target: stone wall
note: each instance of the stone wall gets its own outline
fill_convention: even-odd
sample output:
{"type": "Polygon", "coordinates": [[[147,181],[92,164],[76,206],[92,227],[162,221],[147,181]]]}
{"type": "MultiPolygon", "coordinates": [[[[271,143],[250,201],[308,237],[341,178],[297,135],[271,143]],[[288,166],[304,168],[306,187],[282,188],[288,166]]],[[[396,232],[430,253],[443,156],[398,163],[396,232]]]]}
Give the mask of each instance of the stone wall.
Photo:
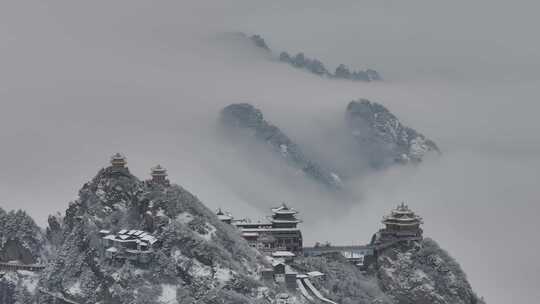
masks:
{"type": "Polygon", "coordinates": [[[0,262],[7,262],[11,261],[16,260],[20,261],[25,264],[32,264],[36,262],[31,252],[26,248],[21,245],[20,242],[13,240],[8,240],[0,250],[0,262]]]}

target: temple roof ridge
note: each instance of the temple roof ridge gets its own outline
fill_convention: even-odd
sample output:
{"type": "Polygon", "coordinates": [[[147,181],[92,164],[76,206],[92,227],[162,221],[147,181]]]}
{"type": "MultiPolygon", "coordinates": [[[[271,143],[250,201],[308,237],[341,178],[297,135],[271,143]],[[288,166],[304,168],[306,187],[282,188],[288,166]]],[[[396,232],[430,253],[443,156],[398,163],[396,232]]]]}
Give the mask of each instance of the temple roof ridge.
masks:
{"type": "Polygon", "coordinates": [[[270,209],[275,213],[288,214],[294,214],[298,213],[298,211],[294,209],[287,206],[285,202],[284,201],[281,205],[281,206],[270,209]]]}
{"type": "Polygon", "coordinates": [[[124,155],[118,152],[116,153],[111,156],[111,160],[118,159],[124,159],[125,161],[126,157],[124,155]]]}
{"type": "Polygon", "coordinates": [[[414,223],[418,223],[423,224],[423,219],[412,211],[409,207],[404,201],[400,204],[387,215],[383,216],[383,223],[387,223],[392,222],[399,224],[408,225],[414,223]]]}
{"type": "Polygon", "coordinates": [[[151,173],[154,175],[166,175],[167,170],[162,166],[159,164],[151,168],[151,173]]]}
{"type": "Polygon", "coordinates": [[[110,162],[113,167],[124,167],[127,163],[127,158],[122,154],[118,152],[114,154],[113,154],[110,159],[110,162]]]}
{"type": "Polygon", "coordinates": [[[229,221],[233,219],[233,217],[231,213],[229,212],[223,212],[220,206],[216,211],[216,216],[217,214],[218,219],[223,220],[221,221],[225,220],[229,221]]]}

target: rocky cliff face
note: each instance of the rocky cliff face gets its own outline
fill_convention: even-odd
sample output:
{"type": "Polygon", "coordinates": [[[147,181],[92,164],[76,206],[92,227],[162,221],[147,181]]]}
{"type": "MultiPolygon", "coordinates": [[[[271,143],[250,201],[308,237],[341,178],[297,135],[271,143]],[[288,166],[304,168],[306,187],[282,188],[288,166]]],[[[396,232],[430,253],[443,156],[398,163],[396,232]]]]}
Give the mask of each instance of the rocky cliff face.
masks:
{"type": "Polygon", "coordinates": [[[396,244],[379,253],[375,264],[371,265],[367,270],[361,271],[348,262],[338,254],[331,254],[326,256],[297,259],[294,265],[296,269],[306,272],[311,271],[320,271],[326,274],[326,278],[312,280],[314,285],[329,298],[341,304],[366,303],[411,304],[484,304],[484,301],[475,294],[464,273],[457,262],[431,239],[425,240],[408,244],[396,244]]]}
{"type": "Polygon", "coordinates": [[[5,304],[32,304],[36,303],[36,296],[37,291],[36,289],[39,279],[39,274],[37,273],[27,271],[5,272],[0,271],[0,303],[5,304]]]}
{"type": "MultiPolygon", "coordinates": [[[[344,79],[354,81],[362,81],[366,82],[373,81],[380,81],[382,79],[378,72],[372,69],[362,70],[350,70],[346,65],[342,64],[335,68],[335,72],[330,72],[321,61],[315,58],[309,58],[302,52],[292,56],[284,51],[280,53],[278,58],[281,62],[286,63],[293,67],[303,70],[316,75],[333,79],[344,79]]],[[[255,35],[249,36],[241,33],[240,36],[245,38],[252,42],[257,47],[269,53],[272,53],[272,51],[264,39],[259,35],[255,35]]]]}
{"type": "MultiPolygon", "coordinates": [[[[415,130],[402,124],[397,117],[384,106],[365,99],[349,102],[345,112],[346,130],[349,134],[358,160],[363,165],[355,171],[366,170],[364,163],[373,169],[383,169],[396,164],[418,164],[429,155],[440,155],[440,150],[434,142],[415,130]]],[[[340,189],[344,187],[340,175],[326,166],[307,157],[298,145],[276,126],[265,120],[261,111],[248,103],[227,105],[221,112],[221,120],[222,124],[244,137],[254,139],[260,142],[268,144],[273,152],[288,163],[292,167],[302,171],[305,175],[333,189],[340,189]]],[[[349,172],[349,174],[359,174],[363,172],[349,172]]]]}
{"type": "Polygon", "coordinates": [[[294,265],[295,269],[303,273],[307,273],[313,271],[319,271],[325,274],[325,277],[321,279],[311,279],[312,283],[328,298],[341,304],[374,303],[385,304],[389,304],[393,303],[382,290],[376,277],[361,271],[355,266],[347,261],[344,257],[338,254],[330,254],[322,257],[311,257],[296,259],[294,265]]]}
{"type": "MultiPolygon", "coordinates": [[[[24,212],[0,212],[3,221],[2,240],[20,239],[22,244],[34,244],[27,246],[37,262],[46,262],[48,241],[55,247],[46,269],[39,273],[24,271],[0,272],[0,304],[14,304],[53,303],[53,298],[43,290],[82,304],[98,303],[105,304],[193,304],[243,304],[272,303],[283,292],[289,293],[289,304],[302,304],[309,303],[298,291],[287,290],[283,284],[261,282],[259,273],[262,267],[269,267],[268,261],[246,243],[233,226],[223,223],[191,193],[177,185],[163,185],[138,179],[125,168],[108,167],[102,170],[80,190],[78,199],[70,204],[64,216],[50,216],[46,240],[39,229],[24,212]],[[113,263],[104,257],[104,246],[98,233],[103,229],[117,231],[124,229],[139,229],[151,233],[159,240],[150,263],[143,264],[124,261],[113,263]]],[[[312,279],[313,284],[326,297],[341,304],[373,303],[384,304],[480,304],[484,303],[473,291],[464,273],[455,260],[432,240],[395,244],[378,253],[375,264],[362,271],[337,253],[319,257],[297,258],[289,267],[300,274],[318,270],[326,275],[323,279],[312,279]]]]}
{"type": "Polygon", "coordinates": [[[346,120],[349,132],[357,143],[360,154],[368,159],[373,167],[380,168],[396,163],[418,163],[430,153],[439,154],[440,150],[434,142],[413,129],[403,125],[396,116],[391,113],[387,108],[377,103],[364,99],[350,102],[346,110],[346,120]]]}
{"type": "Polygon", "coordinates": [[[441,304],[445,303],[462,304],[475,304],[484,303],[473,291],[464,272],[456,261],[434,241],[430,239],[408,245],[399,245],[387,249],[378,257],[376,271],[380,286],[391,299],[393,303],[404,304],[441,304]]]}
{"type": "MultiPolygon", "coordinates": [[[[47,240],[41,230],[30,216],[21,210],[6,212],[0,207],[0,263],[19,264],[44,264],[50,256],[50,252],[47,240]]],[[[28,304],[33,303],[39,276],[37,273],[27,271],[9,272],[3,272],[0,268],[0,303],[8,304],[13,303],[28,304]]]]}
{"type": "MultiPolygon", "coordinates": [[[[56,257],[41,275],[40,287],[81,303],[182,303],[193,303],[196,299],[202,303],[214,303],[212,299],[220,299],[218,303],[257,303],[259,299],[258,288],[262,286],[256,280],[257,269],[264,265],[259,254],[247,246],[236,230],[223,223],[194,196],[178,185],[164,186],[142,181],[130,174],[127,168],[120,169],[110,167],[100,171],[97,176],[80,190],[79,199],[71,203],[59,225],[63,235],[56,257]],[[117,231],[121,229],[138,229],[150,232],[161,241],[150,264],[135,266],[130,263],[111,263],[105,259],[98,232],[103,229],[117,231]]],[[[40,299],[44,304],[51,300],[51,296],[41,295],[40,299]]]]}
{"type": "Polygon", "coordinates": [[[333,189],[338,189],[342,187],[341,181],[339,177],[336,173],[329,170],[306,156],[298,145],[291,140],[287,135],[276,126],[265,120],[261,111],[250,104],[246,103],[232,104],[224,108],[221,113],[221,121],[225,126],[234,130],[242,130],[247,131],[248,136],[263,143],[267,143],[275,154],[287,161],[288,164],[297,169],[302,171],[308,177],[333,189]]]}
{"type": "Polygon", "coordinates": [[[41,230],[36,224],[32,218],[22,210],[6,212],[0,207],[0,262],[4,262],[17,261],[26,264],[38,264],[46,261],[47,255],[46,240],[41,230]]]}

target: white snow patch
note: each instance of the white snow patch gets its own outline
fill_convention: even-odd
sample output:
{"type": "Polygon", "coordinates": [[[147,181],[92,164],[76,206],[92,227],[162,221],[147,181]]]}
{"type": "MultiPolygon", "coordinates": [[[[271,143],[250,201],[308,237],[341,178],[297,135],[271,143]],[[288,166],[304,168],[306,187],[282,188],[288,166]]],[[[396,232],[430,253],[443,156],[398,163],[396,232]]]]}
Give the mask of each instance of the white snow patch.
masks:
{"type": "Polygon", "coordinates": [[[287,145],[281,144],[280,147],[280,151],[283,156],[286,157],[288,153],[288,147],[287,145]]]}
{"type": "Polygon", "coordinates": [[[388,277],[392,279],[394,279],[395,275],[394,277],[395,269],[391,268],[384,268],[384,270],[387,276],[388,277]]]}
{"type": "Polygon", "coordinates": [[[410,150],[410,154],[416,157],[421,157],[426,154],[429,150],[429,148],[426,144],[424,139],[418,137],[411,140],[409,150],[410,150]]]}
{"type": "Polygon", "coordinates": [[[176,298],[177,294],[177,289],[175,285],[167,284],[161,284],[162,289],[162,293],[158,299],[159,303],[170,304],[178,303],[176,298]]]}
{"type": "Polygon", "coordinates": [[[106,193],[101,187],[95,192],[96,194],[96,195],[99,199],[99,200],[103,202],[106,201],[106,193]]]}
{"type": "Polygon", "coordinates": [[[141,276],[145,274],[146,273],[148,273],[148,271],[143,269],[138,268],[137,267],[134,271],[135,274],[141,276]]]}
{"type": "Polygon", "coordinates": [[[22,284],[30,293],[34,293],[37,287],[39,279],[39,277],[36,273],[28,271],[20,270],[18,271],[17,272],[19,277],[19,281],[23,283],[22,284]]]}
{"type": "Polygon", "coordinates": [[[425,283],[419,286],[415,287],[415,289],[420,290],[424,290],[422,291],[430,293],[434,295],[436,295],[437,294],[432,292],[435,290],[435,289],[433,285],[429,283],[425,283]]]}
{"type": "Polygon", "coordinates": [[[76,281],[68,290],[69,293],[73,295],[77,295],[82,294],[82,290],[81,288],[80,281],[76,281]]]}
{"type": "Polygon", "coordinates": [[[182,261],[186,258],[184,256],[179,249],[177,249],[173,252],[172,256],[176,263],[177,261],[177,263],[182,261]]]}
{"type": "Polygon", "coordinates": [[[423,271],[419,269],[416,269],[414,273],[414,278],[418,280],[427,279],[428,279],[428,278],[427,274],[423,271]]]}
{"type": "Polygon", "coordinates": [[[160,208],[157,213],[157,216],[164,217],[165,215],[165,213],[163,209],[161,208],[160,208]]]}
{"type": "Polygon", "coordinates": [[[206,233],[200,233],[196,231],[193,232],[197,234],[197,235],[207,241],[211,241],[213,236],[215,235],[215,233],[217,230],[214,226],[208,223],[205,223],[206,229],[205,228],[206,233]]]}
{"type": "Polygon", "coordinates": [[[119,202],[113,204],[114,210],[125,211],[126,211],[126,209],[125,205],[119,202]]]}
{"type": "Polygon", "coordinates": [[[111,276],[114,280],[116,282],[120,281],[120,274],[117,272],[113,273],[111,276]]]}
{"type": "Polygon", "coordinates": [[[224,284],[229,281],[231,280],[233,273],[230,269],[218,267],[217,266],[216,271],[214,277],[222,284],[224,284]]]}
{"type": "Polygon", "coordinates": [[[187,224],[192,221],[194,217],[190,213],[186,212],[181,212],[183,213],[178,214],[176,218],[176,221],[183,224],[187,224]]]}
{"type": "Polygon", "coordinates": [[[193,264],[190,270],[191,275],[195,277],[210,277],[212,274],[212,268],[209,266],[204,265],[197,260],[193,260],[193,264]]]}
{"type": "Polygon", "coordinates": [[[212,237],[214,236],[217,229],[212,225],[208,223],[206,223],[206,225],[207,229],[208,229],[206,234],[198,234],[207,241],[211,241],[212,237]]]}
{"type": "Polygon", "coordinates": [[[335,182],[339,184],[343,183],[342,182],[341,178],[336,173],[332,172],[331,171],[331,175],[335,182]]]}
{"type": "Polygon", "coordinates": [[[33,272],[25,270],[17,270],[17,273],[24,276],[35,276],[37,275],[33,272]]]}

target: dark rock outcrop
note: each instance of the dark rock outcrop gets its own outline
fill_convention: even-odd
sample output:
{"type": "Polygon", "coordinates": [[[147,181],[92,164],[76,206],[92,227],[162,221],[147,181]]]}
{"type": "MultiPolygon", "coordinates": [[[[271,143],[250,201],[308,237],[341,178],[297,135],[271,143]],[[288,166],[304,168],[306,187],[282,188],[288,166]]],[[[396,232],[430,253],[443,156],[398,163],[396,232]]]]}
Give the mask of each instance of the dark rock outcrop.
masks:
{"type": "MultiPolygon", "coordinates": [[[[279,54],[279,61],[286,63],[296,68],[302,69],[316,75],[336,79],[343,79],[355,81],[363,81],[367,82],[372,81],[380,81],[382,78],[377,71],[372,69],[351,71],[346,65],[340,64],[333,73],[327,69],[323,63],[318,59],[314,58],[308,58],[302,51],[293,56],[284,51],[279,54]]],[[[272,51],[264,39],[259,35],[254,35],[250,36],[243,34],[243,36],[251,41],[257,47],[262,49],[266,52],[272,52],[272,51]]]]}
{"type": "MultiPolygon", "coordinates": [[[[211,298],[223,296],[234,300],[219,303],[258,303],[255,290],[261,285],[256,280],[257,269],[264,266],[261,256],[251,249],[232,226],[223,223],[191,193],[177,185],[165,186],[141,181],[130,173],[127,168],[115,168],[110,167],[101,170],[93,180],[83,186],[79,194],[79,199],[71,203],[61,224],[57,224],[58,219],[50,221],[50,231],[61,229],[64,236],[56,256],[41,275],[40,287],[81,303],[188,303],[209,303],[211,298]],[[154,249],[152,261],[146,265],[133,265],[128,261],[120,263],[112,263],[104,257],[102,243],[98,233],[102,229],[117,231],[124,229],[143,229],[159,239],[159,247],[154,249]],[[236,288],[240,284],[242,289],[236,288]]],[[[44,295],[41,300],[47,300],[44,295]]]]}
{"type": "Polygon", "coordinates": [[[261,111],[250,104],[246,103],[232,104],[224,108],[221,112],[221,122],[226,126],[230,128],[237,129],[248,130],[252,137],[264,143],[268,143],[272,150],[294,168],[301,170],[305,175],[333,189],[338,189],[342,187],[341,180],[337,174],[325,168],[314,161],[309,159],[302,151],[299,146],[295,143],[283,132],[276,126],[265,120],[261,111]]]}
{"type": "Polygon", "coordinates": [[[256,46],[263,49],[267,51],[270,51],[270,49],[263,38],[259,35],[253,35],[248,38],[256,45],[256,46]]]}
{"type": "MultiPolygon", "coordinates": [[[[27,213],[21,210],[6,212],[0,207],[0,262],[4,263],[20,265],[26,265],[45,264],[49,255],[47,241],[41,230],[27,213]]],[[[3,272],[0,266],[0,303],[10,304],[15,303],[28,304],[35,303],[36,288],[39,278],[39,274],[26,271],[11,271],[3,272]]]]}
{"type": "MultiPolygon", "coordinates": [[[[100,171],[97,176],[80,190],[79,198],[70,204],[65,216],[50,218],[48,232],[63,234],[59,246],[44,272],[0,272],[0,303],[7,304],[53,303],[53,297],[37,290],[45,290],[80,303],[129,304],[200,303],[232,304],[243,303],[258,304],[267,303],[285,290],[290,293],[291,304],[306,304],[299,291],[287,290],[284,285],[263,283],[259,280],[258,271],[270,265],[259,253],[249,247],[234,227],[221,221],[193,195],[178,185],[163,185],[141,181],[129,173],[128,168],[109,168],[100,171]],[[112,263],[103,256],[99,231],[104,228],[113,231],[144,228],[159,239],[159,246],[155,248],[152,261],[144,265],[130,262],[112,263]]],[[[341,304],[371,303],[386,304],[481,304],[485,302],[473,292],[464,272],[454,259],[430,239],[394,244],[377,252],[375,263],[362,271],[339,254],[333,253],[317,257],[297,257],[289,267],[300,274],[318,270],[326,275],[323,279],[312,278],[312,283],[324,296],[341,304]]],[[[36,230],[34,224],[23,212],[10,212],[13,218],[6,227],[21,227],[4,231],[2,238],[13,239],[17,236],[29,243],[28,232],[36,230]]],[[[262,116],[249,110],[248,123],[261,122],[262,116]]],[[[0,216],[4,219],[10,214],[0,209],[0,216]]]]}
{"type": "Polygon", "coordinates": [[[326,297],[341,304],[366,303],[393,304],[381,289],[379,285],[376,277],[365,273],[361,271],[339,254],[329,254],[319,257],[310,257],[295,259],[294,268],[302,273],[307,273],[313,271],[318,271],[325,274],[324,279],[313,279],[312,282],[326,297]]]}
{"type": "Polygon", "coordinates": [[[21,210],[6,212],[0,208],[0,262],[17,261],[24,264],[32,264],[44,262],[46,258],[46,240],[41,230],[27,213],[21,210]]]}
{"type": "Polygon", "coordinates": [[[431,239],[426,239],[419,241],[397,243],[379,252],[375,262],[366,270],[361,271],[338,253],[331,253],[318,257],[297,258],[292,266],[301,272],[319,271],[325,274],[324,279],[313,279],[312,283],[328,298],[342,304],[364,303],[397,304],[481,304],[486,303],[475,294],[465,274],[454,259],[431,239]]]}
{"type": "Polygon", "coordinates": [[[364,99],[350,102],[346,110],[346,122],[350,133],[357,142],[360,153],[369,160],[370,164],[374,167],[384,167],[394,163],[419,163],[427,154],[434,153],[439,154],[440,150],[434,142],[413,129],[405,126],[387,108],[380,104],[364,99]]]}
{"type": "Polygon", "coordinates": [[[381,287],[390,298],[397,304],[444,304],[448,303],[459,304],[476,304],[485,303],[473,291],[464,272],[456,261],[434,241],[430,239],[425,239],[420,242],[414,242],[408,245],[397,245],[384,250],[377,258],[377,276],[381,287]]]}
{"type": "Polygon", "coordinates": [[[336,68],[334,73],[331,73],[320,60],[313,58],[309,58],[304,55],[304,53],[299,53],[294,56],[289,55],[287,52],[281,52],[279,58],[280,61],[287,63],[294,67],[304,69],[316,75],[337,79],[343,79],[357,81],[378,81],[382,79],[378,72],[372,69],[352,71],[345,65],[341,64],[336,68]]]}

